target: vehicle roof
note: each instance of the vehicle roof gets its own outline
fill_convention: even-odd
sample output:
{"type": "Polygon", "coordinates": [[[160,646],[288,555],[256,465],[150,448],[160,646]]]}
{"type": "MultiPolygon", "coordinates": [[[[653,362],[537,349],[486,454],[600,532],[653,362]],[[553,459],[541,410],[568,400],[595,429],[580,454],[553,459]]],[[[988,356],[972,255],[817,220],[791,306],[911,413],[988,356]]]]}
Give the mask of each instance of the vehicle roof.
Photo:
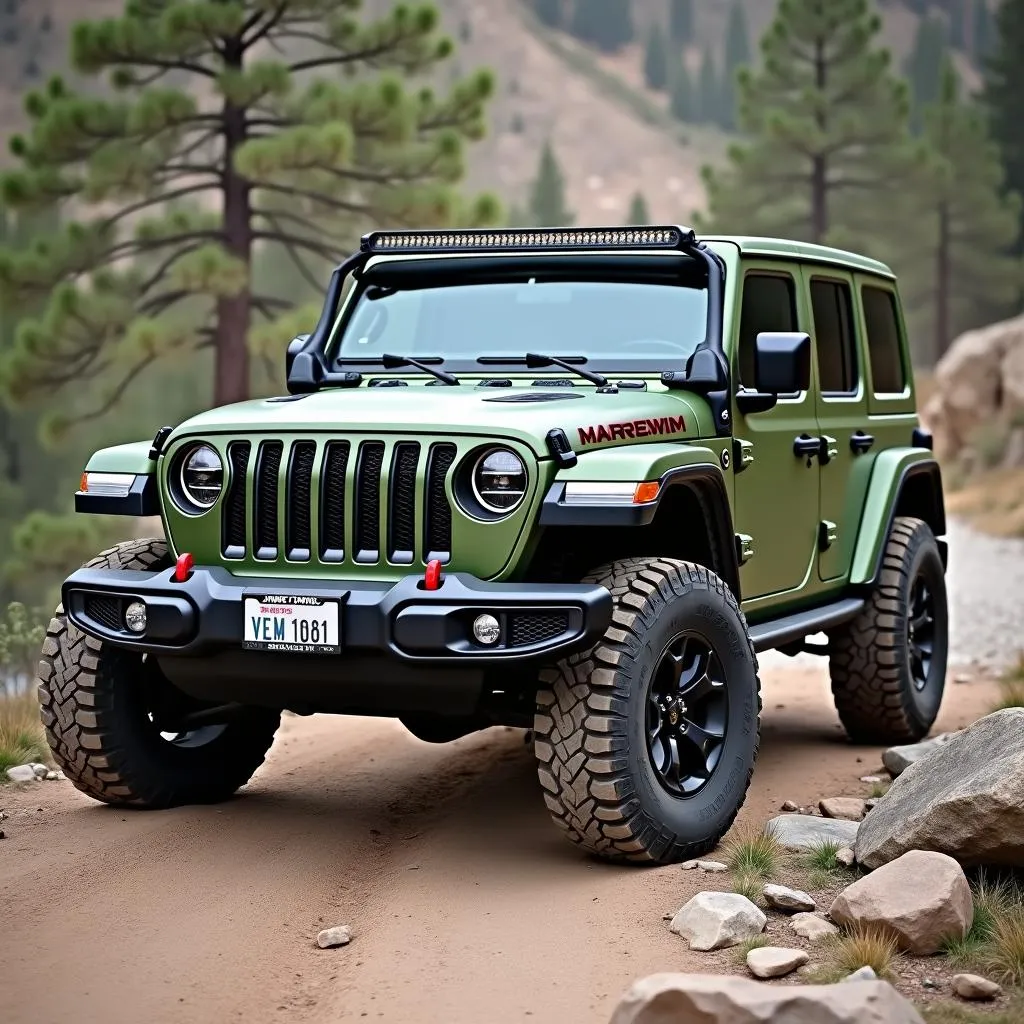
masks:
{"type": "Polygon", "coordinates": [[[841,249],[788,239],[751,236],[702,236],[700,240],[709,243],[730,243],[738,247],[744,256],[754,256],[796,259],[804,261],[821,262],[845,267],[851,270],[867,272],[891,278],[896,277],[890,267],[879,261],[841,249]]]}

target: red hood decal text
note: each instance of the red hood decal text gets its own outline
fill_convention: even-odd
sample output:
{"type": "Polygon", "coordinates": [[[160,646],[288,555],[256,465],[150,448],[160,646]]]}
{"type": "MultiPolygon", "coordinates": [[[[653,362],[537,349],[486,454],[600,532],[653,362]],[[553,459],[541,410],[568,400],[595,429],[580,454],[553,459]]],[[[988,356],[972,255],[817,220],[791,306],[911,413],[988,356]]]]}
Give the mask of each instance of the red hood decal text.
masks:
{"type": "Polygon", "coordinates": [[[621,440],[681,433],[686,430],[684,417],[679,416],[645,419],[639,419],[618,423],[578,428],[580,443],[584,445],[616,440],[621,440]]]}

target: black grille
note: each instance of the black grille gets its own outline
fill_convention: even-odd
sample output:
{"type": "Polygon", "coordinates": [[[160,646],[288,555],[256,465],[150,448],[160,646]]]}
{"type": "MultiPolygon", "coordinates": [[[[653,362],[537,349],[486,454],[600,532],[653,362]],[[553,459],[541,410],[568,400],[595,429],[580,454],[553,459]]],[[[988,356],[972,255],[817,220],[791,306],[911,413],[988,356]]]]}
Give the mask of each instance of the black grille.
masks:
{"type": "Polygon", "coordinates": [[[245,511],[247,491],[247,468],[252,445],[248,442],[233,442],[228,447],[227,453],[230,470],[230,478],[223,506],[222,537],[224,556],[230,558],[244,558],[246,546],[246,526],[245,511]]]}
{"type": "Polygon", "coordinates": [[[256,545],[256,555],[258,559],[271,560],[277,558],[278,506],[278,484],[283,445],[281,441],[267,441],[261,443],[257,457],[256,476],[256,488],[254,506],[254,534],[256,545]]]}
{"type": "Polygon", "coordinates": [[[85,612],[86,616],[103,626],[113,631],[124,631],[125,627],[123,616],[122,599],[115,597],[87,597],[85,605],[85,612]]]}
{"type": "Polygon", "coordinates": [[[223,551],[227,558],[243,558],[250,551],[260,560],[318,561],[330,565],[352,560],[366,565],[386,560],[399,566],[435,558],[451,561],[452,511],[444,486],[458,454],[455,444],[435,443],[428,450],[415,440],[325,440],[304,439],[286,443],[277,438],[256,443],[233,441],[226,448],[231,475],[223,503],[223,551]],[[247,533],[247,507],[251,507],[251,533],[247,533]]]}
{"type": "Polygon", "coordinates": [[[535,613],[519,613],[511,616],[510,631],[510,645],[516,647],[533,645],[550,640],[565,632],[568,628],[568,615],[563,612],[539,612],[535,613]]]}
{"type": "Polygon", "coordinates": [[[445,481],[457,454],[456,445],[448,443],[441,443],[431,446],[428,462],[426,483],[427,495],[427,509],[424,544],[427,560],[436,558],[446,562],[451,558],[452,518],[451,508],[445,490],[445,481]]]}
{"type": "Polygon", "coordinates": [[[288,559],[299,561],[309,560],[311,543],[311,508],[312,474],[316,451],[316,443],[312,441],[300,441],[293,445],[289,461],[286,515],[286,546],[288,559]]]}
{"type": "Polygon", "coordinates": [[[321,491],[321,522],[320,555],[324,562],[340,562],[344,559],[345,539],[345,509],[346,475],[350,448],[349,441],[327,443],[323,464],[320,487],[321,491]]]}
{"type": "Polygon", "coordinates": [[[399,564],[411,564],[414,557],[416,505],[416,475],[421,445],[414,442],[404,442],[396,445],[393,452],[389,484],[389,543],[388,547],[390,561],[399,564]]]}
{"type": "Polygon", "coordinates": [[[365,442],[360,446],[356,471],[355,496],[356,506],[355,561],[360,562],[378,562],[380,551],[380,487],[385,445],[381,442],[365,442]]]}

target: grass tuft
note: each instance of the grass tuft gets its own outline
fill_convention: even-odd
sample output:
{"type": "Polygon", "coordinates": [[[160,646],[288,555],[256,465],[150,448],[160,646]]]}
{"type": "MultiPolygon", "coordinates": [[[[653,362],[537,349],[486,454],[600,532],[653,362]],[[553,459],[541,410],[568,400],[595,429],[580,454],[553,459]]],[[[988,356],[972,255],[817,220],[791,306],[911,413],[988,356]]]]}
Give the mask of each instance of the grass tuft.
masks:
{"type": "Polygon", "coordinates": [[[874,929],[859,928],[847,934],[829,937],[820,944],[824,962],[824,975],[832,980],[838,980],[865,966],[871,967],[880,978],[893,978],[895,963],[900,953],[895,937],[874,929]]]}
{"type": "Polygon", "coordinates": [[[1024,983],[1024,908],[1019,905],[997,915],[993,921],[990,935],[981,948],[978,958],[979,964],[986,975],[1001,983],[1018,986],[1024,983]]]}
{"type": "Polygon", "coordinates": [[[975,1008],[959,1002],[946,1001],[921,1008],[921,1012],[928,1024],[1019,1024],[1024,1018],[1024,997],[1017,994],[1011,994],[1008,1003],[1003,1004],[997,1013],[988,1008],[975,1008]]]}
{"type": "Polygon", "coordinates": [[[744,835],[731,842],[726,849],[726,857],[729,867],[737,874],[762,879],[771,879],[775,874],[784,851],[773,831],[766,829],[761,831],[744,835]]]}
{"type": "Polygon", "coordinates": [[[751,938],[732,948],[732,952],[735,959],[739,964],[745,965],[748,953],[754,949],[768,946],[771,942],[768,936],[763,934],[751,938]]]}
{"type": "Polygon", "coordinates": [[[5,773],[7,768],[30,762],[48,762],[48,750],[40,719],[38,702],[35,689],[31,688],[26,692],[16,696],[0,696],[0,773],[5,773]]]}
{"type": "Polygon", "coordinates": [[[999,697],[991,711],[996,711],[1011,708],[1024,707],[1024,653],[1018,655],[1016,663],[1002,674],[998,682],[999,697]]]}
{"type": "Polygon", "coordinates": [[[748,870],[736,872],[732,882],[732,891],[744,896],[756,905],[763,899],[763,881],[761,876],[748,870]]]}
{"type": "Polygon", "coordinates": [[[809,848],[804,855],[807,868],[812,871],[832,873],[842,871],[843,867],[837,859],[837,853],[844,847],[841,843],[833,839],[826,838],[818,841],[809,848]]]}
{"type": "Polygon", "coordinates": [[[884,783],[873,783],[869,792],[868,797],[878,799],[884,797],[888,791],[890,784],[884,783]]]}

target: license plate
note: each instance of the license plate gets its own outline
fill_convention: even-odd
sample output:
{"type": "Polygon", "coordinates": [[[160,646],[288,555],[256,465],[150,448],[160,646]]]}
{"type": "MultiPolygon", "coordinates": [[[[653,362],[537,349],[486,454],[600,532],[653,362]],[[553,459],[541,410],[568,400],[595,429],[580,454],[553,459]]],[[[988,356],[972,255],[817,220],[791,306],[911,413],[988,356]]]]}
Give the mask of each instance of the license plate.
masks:
{"type": "Polygon", "coordinates": [[[245,598],[243,644],[244,649],[298,653],[340,653],[339,601],[303,596],[279,594],[245,598]]]}

